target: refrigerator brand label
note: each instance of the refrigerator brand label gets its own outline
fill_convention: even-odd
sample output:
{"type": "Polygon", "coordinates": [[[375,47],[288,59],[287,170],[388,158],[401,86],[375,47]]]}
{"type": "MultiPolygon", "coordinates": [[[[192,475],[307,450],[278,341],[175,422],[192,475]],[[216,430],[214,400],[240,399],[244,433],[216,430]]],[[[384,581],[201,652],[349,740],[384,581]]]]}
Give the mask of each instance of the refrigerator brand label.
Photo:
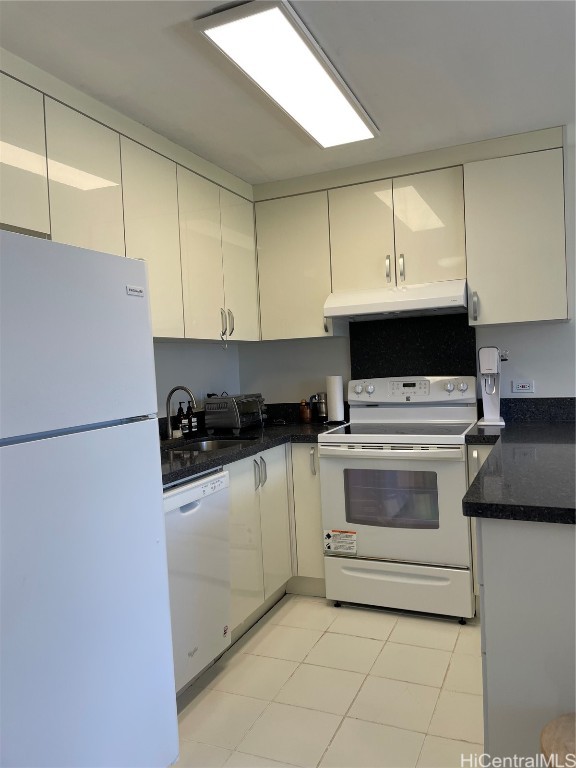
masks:
{"type": "Polygon", "coordinates": [[[353,555],[357,555],[357,533],[353,531],[332,530],[324,530],[324,551],[328,553],[335,553],[353,555]]]}
{"type": "Polygon", "coordinates": [[[144,297],[144,288],[139,286],[126,285],[126,291],[129,296],[144,297]]]}

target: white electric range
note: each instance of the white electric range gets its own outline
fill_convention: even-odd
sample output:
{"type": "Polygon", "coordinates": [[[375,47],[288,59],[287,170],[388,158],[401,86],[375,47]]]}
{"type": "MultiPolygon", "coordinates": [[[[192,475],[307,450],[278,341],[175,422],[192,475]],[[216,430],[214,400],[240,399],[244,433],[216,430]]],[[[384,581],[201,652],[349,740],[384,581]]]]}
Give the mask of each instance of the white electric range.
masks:
{"type": "Polygon", "coordinates": [[[462,513],[461,502],[467,488],[465,435],[477,420],[475,377],[427,377],[423,376],[349,381],[350,423],[319,435],[319,448],[327,599],[456,616],[464,619],[474,615],[471,563],[470,522],[462,513]]]}

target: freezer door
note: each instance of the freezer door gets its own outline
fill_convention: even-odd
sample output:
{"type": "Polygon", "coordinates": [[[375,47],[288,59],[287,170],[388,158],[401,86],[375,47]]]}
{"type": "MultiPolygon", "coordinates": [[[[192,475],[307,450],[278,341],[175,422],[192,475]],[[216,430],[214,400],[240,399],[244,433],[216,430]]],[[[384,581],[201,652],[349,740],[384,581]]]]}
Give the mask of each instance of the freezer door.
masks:
{"type": "Polygon", "coordinates": [[[154,363],[145,262],[86,250],[9,232],[0,231],[0,439],[113,421],[157,412],[154,363]]]}
{"type": "Polygon", "coordinates": [[[156,420],[0,447],[0,638],[3,656],[0,671],[0,764],[8,766],[39,766],[119,768],[165,767],[177,759],[178,739],[171,638],[166,549],[156,420]]]}

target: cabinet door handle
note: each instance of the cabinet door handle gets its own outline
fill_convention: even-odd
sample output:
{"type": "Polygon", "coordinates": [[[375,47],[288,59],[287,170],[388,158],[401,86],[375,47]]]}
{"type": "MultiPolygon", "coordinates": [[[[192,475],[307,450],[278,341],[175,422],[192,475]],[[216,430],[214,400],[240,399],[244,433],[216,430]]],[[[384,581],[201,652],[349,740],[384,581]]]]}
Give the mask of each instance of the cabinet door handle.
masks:
{"type": "Polygon", "coordinates": [[[480,467],[479,453],[477,449],[472,450],[472,455],[475,461],[476,467],[476,475],[479,471],[480,467]]]}
{"type": "Polygon", "coordinates": [[[315,449],[311,447],[310,452],[310,466],[312,475],[316,475],[317,474],[315,462],[315,449]]]}
{"type": "Polygon", "coordinates": [[[230,328],[228,335],[230,337],[233,335],[235,327],[234,319],[234,315],[230,309],[228,309],[229,328],[230,328]]]}
{"type": "Polygon", "coordinates": [[[227,329],[227,321],[225,309],[221,308],[221,323],[222,327],[221,334],[221,339],[223,340],[226,335],[227,329]]]}
{"type": "Polygon", "coordinates": [[[400,254],[399,257],[399,271],[400,279],[401,281],[405,281],[405,263],[404,254],[400,254]]]}
{"type": "Polygon", "coordinates": [[[257,460],[253,460],[254,468],[255,488],[255,492],[259,488],[261,484],[261,480],[260,465],[257,460]]]}
{"type": "Polygon", "coordinates": [[[389,284],[391,281],[391,256],[387,255],[385,260],[385,264],[386,280],[389,284]]]}
{"type": "Polygon", "coordinates": [[[472,294],[472,317],[473,321],[478,321],[478,312],[479,304],[478,293],[474,291],[472,294]]]}
{"type": "Polygon", "coordinates": [[[262,475],[263,479],[261,482],[261,487],[262,487],[266,484],[267,480],[267,468],[265,460],[261,457],[260,459],[261,477],[262,475]]]}

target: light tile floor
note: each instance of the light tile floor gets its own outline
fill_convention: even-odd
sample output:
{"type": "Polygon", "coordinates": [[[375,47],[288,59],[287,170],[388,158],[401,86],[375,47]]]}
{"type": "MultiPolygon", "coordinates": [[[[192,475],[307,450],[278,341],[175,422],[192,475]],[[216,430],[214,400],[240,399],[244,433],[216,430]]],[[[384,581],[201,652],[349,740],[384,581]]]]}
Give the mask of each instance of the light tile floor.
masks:
{"type": "Polygon", "coordinates": [[[386,611],[344,606],[336,609],[331,602],[318,598],[286,596],[192,686],[187,694],[188,704],[179,715],[181,753],[178,768],[316,768],[460,768],[462,754],[467,758],[483,751],[480,625],[474,621],[462,627],[454,620],[413,617],[386,611]]]}

